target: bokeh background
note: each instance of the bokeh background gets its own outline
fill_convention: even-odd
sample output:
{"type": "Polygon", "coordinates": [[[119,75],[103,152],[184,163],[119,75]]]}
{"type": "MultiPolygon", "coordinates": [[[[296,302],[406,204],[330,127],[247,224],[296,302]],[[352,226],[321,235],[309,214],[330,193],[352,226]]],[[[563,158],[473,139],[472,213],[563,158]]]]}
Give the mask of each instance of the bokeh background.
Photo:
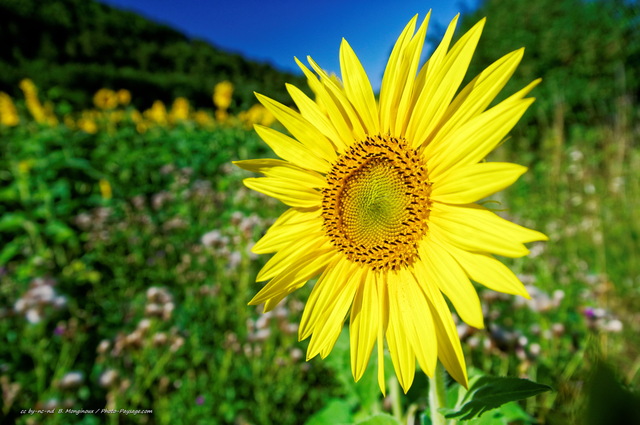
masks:
{"type": "Polygon", "coordinates": [[[0,395],[0,424],[304,424],[363,423],[374,412],[388,412],[411,423],[429,423],[424,414],[428,382],[420,373],[407,396],[392,391],[382,398],[371,369],[358,384],[352,382],[346,329],[329,357],[305,362],[306,342],[297,342],[297,324],[312,282],[268,315],[246,304],[262,285],[253,281],[266,256],[255,257],[249,250],[285,207],[241,186],[248,174],[230,165],[232,160],[275,156],[251,130],[254,123],[283,128],[255,101],[254,90],[291,105],[284,83],[292,83],[310,93],[292,58],[310,55],[323,67],[339,75],[338,48],[342,36],[355,48],[377,89],[394,40],[411,16],[433,10],[426,51],[431,52],[452,16],[462,11],[457,37],[483,17],[489,18],[466,80],[503,55],[524,45],[525,58],[504,91],[505,97],[539,76],[544,81],[532,94],[538,99],[505,142],[488,159],[521,163],[530,169],[514,186],[490,198],[496,211],[513,221],[546,232],[550,242],[531,244],[528,258],[504,260],[529,288],[531,301],[480,289],[488,328],[479,331],[457,322],[471,374],[521,376],[553,387],[554,391],[503,408],[472,423],[509,424],[627,424],[640,386],[640,9],[637,2],[621,0],[480,0],[451,5],[446,2],[321,2],[237,2],[90,0],[0,0],[0,395]],[[24,409],[149,410],[153,413],[124,414],[88,413],[21,413],[24,409]]]}

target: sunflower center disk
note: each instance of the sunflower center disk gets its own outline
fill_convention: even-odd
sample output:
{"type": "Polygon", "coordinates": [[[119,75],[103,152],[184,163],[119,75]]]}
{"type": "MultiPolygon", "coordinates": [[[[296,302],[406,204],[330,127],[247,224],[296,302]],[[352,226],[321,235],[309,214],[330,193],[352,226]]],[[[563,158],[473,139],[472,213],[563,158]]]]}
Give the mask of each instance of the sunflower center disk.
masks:
{"type": "Polygon", "coordinates": [[[431,185],[428,181],[427,169],[421,154],[409,148],[403,139],[377,136],[355,144],[340,156],[326,177],[328,185],[323,191],[322,212],[326,231],[335,246],[352,261],[366,264],[374,270],[394,270],[411,265],[417,257],[418,242],[426,235],[430,206],[429,196],[431,185]]]}

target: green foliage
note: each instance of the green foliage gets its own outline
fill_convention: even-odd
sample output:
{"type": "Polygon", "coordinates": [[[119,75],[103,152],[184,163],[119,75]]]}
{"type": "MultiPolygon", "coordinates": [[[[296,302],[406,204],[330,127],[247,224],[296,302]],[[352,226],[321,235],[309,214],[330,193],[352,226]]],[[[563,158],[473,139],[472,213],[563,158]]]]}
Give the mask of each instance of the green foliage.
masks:
{"type": "Polygon", "coordinates": [[[282,208],[242,188],[240,171],[230,167],[229,160],[268,155],[254,134],[235,128],[220,128],[212,133],[186,125],[172,129],[152,128],[141,137],[131,124],[92,135],[59,128],[19,127],[3,131],[0,158],[0,248],[0,381],[4,395],[0,423],[27,423],[33,416],[20,414],[21,409],[85,409],[89,408],[153,410],[153,415],[63,414],[34,416],[49,423],[109,423],[118,418],[119,423],[235,423],[240,417],[253,424],[295,424],[318,409],[337,387],[323,363],[306,364],[297,346],[294,316],[300,312],[290,299],[268,321],[246,304],[256,290],[253,280],[262,261],[249,257],[248,246],[267,228],[267,220],[277,215],[282,208]],[[114,197],[105,198],[100,189],[100,180],[109,182],[114,197]],[[80,375],[80,382],[68,382],[69,373],[80,375]]]}
{"type": "Polygon", "coordinates": [[[549,128],[561,118],[568,124],[600,124],[612,122],[616,115],[622,113],[618,101],[628,96],[636,100],[640,92],[640,10],[637,3],[628,1],[544,0],[533,2],[525,0],[483,0],[475,11],[462,16],[461,34],[483,17],[487,17],[487,23],[470,69],[470,76],[474,76],[491,63],[506,53],[525,46],[525,55],[522,62],[504,93],[512,93],[539,77],[544,81],[533,93],[537,100],[525,118],[527,122],[534,125],[526,127],[532,141],[540,137],[540,128],[549,128]]]}
{"type": "Polygon", "coordinates": [[[516,401],[535,396],[544,392],[551,390],[551,387],[533,382],[528,380],[511,377],[503,377],[481,376],[472,384],[457,410],[450,413],[446,414],[446,418],[458,418],[463,421],[482,416],[486,412],[497,408],[509,402],[516,401]]]}
{"type": "Polygon", "coordinates": [[[215,84],[227,79],[236,86],[231,112],[245,110],[256,103],[253,91],[259,90],[282,102],[289,102],[284,83],[289,82],[303,86],[304,78],[278,71],[268,64],[251,62],[236,54],[230,54],[201,40],[191,40],[171,28],[151,22],[136,14],[118,10],[92,0],[53,0],[43,4],[38,0],[13,1],[0,0],[0,37],[8,48],[0,50],[0,90],[18,96],[18,81],[29,76],[44,92],[57,88],[60,98],[70,102],[76,109],[90,107],[93,94],[100,88],[127,89],[132,93],[134,104],[139,108],[148,108],[155,99],[168,103],[178,96],[188,97],[197,107],[212,107],[211,93],[215,84]]]}
{"type": "Polygon", "coordinates": [[[356,425],[401,425],[401,422],[392,416],[387,414],[377,414],[356,423],[356,425]]]}
{"type": "Polygon", "coordinates": [[[623,424],[640,423],[640,398],[637,393],[631,391],[620,384],[620,379],[615,374],[611,367],[602,361],[599,361],[591,372],[591,376],[587,383],[587,388],[589,400],[588,406],[584,413],[584,425],[623,424]]]}

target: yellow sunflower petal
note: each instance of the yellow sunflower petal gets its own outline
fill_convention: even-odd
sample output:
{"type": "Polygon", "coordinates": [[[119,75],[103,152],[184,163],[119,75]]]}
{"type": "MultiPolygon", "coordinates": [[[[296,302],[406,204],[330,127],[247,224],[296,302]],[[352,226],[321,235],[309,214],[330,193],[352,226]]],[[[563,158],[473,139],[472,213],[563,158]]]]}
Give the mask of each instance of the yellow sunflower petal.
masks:
{"type": "Polygon", "coordinates": [[[258,99],[295,138],[317,156],[327,161],[332,162],[336,160],[336,153],[331,144],[322,133],[298,113],[276,101],[260,94],[256,93],[258,99]]]}
{"type": "MultiPolygon", "coordinates": [[[[319,75],[324,86],[330,98],[333,102],[338,107],[343,118],[348,119],[348,123],[352,133],[354,140],[363,140],[366,134],[366,132],[358,114],[344,92],[344,89],[340,86],[323,70],[320,67],[311,57],[307,57],[307,59],[314,70],[319,75]]],[[[328,99],[326,103],[331,103],[328,99]]]]}
{"type": "Polygon", "coordinates": [[[297,141],[273,129],[259,125],[255,125],[254,128],[263,141],[269,145],[276,155],[290,162],[305,168],[325,173],[330,170],[330,165],[326,160],[319,157],[306,147],[297,141]]]}
{"type": "Polygon", "coordinates": [[[288,224],[296,223],[309,220],[320,216],[320,209],[309,209],[293,208],[289,208],[283,213],[279,216],[268,231],[268,232],[275,228],[288,224]]]}
{"type": "Polygon", "coordinates": [[[302,116],[307,120],[332,142],[335,148],[344,144],[339,133],[335,128],[330,119],[323,113],[318,104],[311,99],[299,89],[297,87],[290,84],[286,84],[286,87],[290,95],[296,104],[302,116]]]}
{"type": "Polygon", "coordinates": [[[323,222],[319,215],[313,214],[299,214],[306,219],[272,226],[266,233],[251,249],[252,252],[258,254],[265,254],[275,252],[284,248],[288,245],[300,239],[300,235],[316,232],[321,229],[323,222]]]}
{"type": "Polygon", "coordinates": [[[345,284],[344,280],[345,272],[351,270],[353,264],[344,258],[336,257],[333,261],[322,274],[314,286],[305,306],[302,316],[298,333],[299,340],[303,340],[309,337],[313,333],[319,318],[331,305],[337,293],[345,284]],[[339,284],[334,284],[334,282],[340,282],[339,284]],[[340,278],[343,278],[341,282],[340,278]]]}
{"type": "Polygon", "coordinates": [[[404,137],[406,128],[410,119],[410,114],[414,106],[413,101],[414,86],[416,81],[415,77],[421,58],[422,49],[424,44],[428,24],[430,16],[430,11],[415,35],[409,43],[405,52],[403,52],[399,73],[404,82],[404,85],[400,79],[401,87],[401,97],[397,106],[397,110],[395,120],[392,124],[391,130],[392,134],[404,137]]]}
{"type": "Polygon", "coordinates": [[[406,329],[420,367],[428,376],[433,376],[437,360],[437,346],[434,342],[436,339],[435,329],[430,309],[424,294],[414,276],[407,268],[399,272],[399,276],[401,284],[398,287],[398,292],[397,297],[398,305],[403,313],[401,318],[406,325],[406,329]]]}
{"type": "Polygon", "coordinates": [[[316,101],[318,105],[326,114],[329,120],[333,125],[339,136],[339,140],[331,139],[336,145],[336,148],[339,153],[343,152],[347,146],[353,142],[353,134],[349,125],[348,121],[340,109],[336,104],[324,85],[315,74],[311,71],[301,62],[296,58],[296,62],[310,82],[310,86],[316,95],[317,99],[316,101]]]}
{"type": "Polygon", "coordinates": [[[294,207],[308,208],[320,205],[321,201],[321,193],[310,188],[302,186],[294,181],[276,178],[263,177],[257,178],[248,178],[243,180],[243,183],[249,188],[279,200],[287,205],[294,207]]]}
{"type": "Polygon", "coordinates": [[[505,265],[488,254],[475,253],[466,251],[449,245],[449,250],[471,279],[493,290],[504,293],[523,296],[525,298],[529,299],[530,297],[525,287],[515,274],[505,265]]]}
{"type": "Polygon", "coordinates": [[[420,257],[429,271],[430,278],[454,305],[456,311],[462,320],[471,326],[478,328],[484,328],[484,321],[480,301],[475,289],[460,266],[448,252],[446,243],[440,243],[432,236],[421,245],[420,250],[420,257]]]}
{"type": "Polygon", "coordinates": [[[514,126],[533,102],[533,98],[521,99],[538,83],[535,81],[524,89],[497,105],[472,119],[458,129],[442,139],[434,140],[426,146],[424,154],[431,159],[433,165],[429,172],[434,178],[456,167],[477,163],[490,153],[514,126]]]}
{"type": "MultiPolygon", "coordinates": [[[[334,287],[339,287],[331,301],[330,308],[321,309],[318,316],[309,345],[307,355],[308,359],[312,358],[319,354],[324,358],[330,352],[342,329],[347,314],[353,302],[357,289],[362,283],[363,268],[357,267],[351,267],[351,273],[346,276],[341,276],[335,277],[333,281],[328,280],[327,284],[334,287]]],[[[315,308],[321,308],[320,304],[316,304],[315,308]]]]}
{"type": "Polygon", "coordinates": [[[433,200],[444,203],[463,204],[473,203],[511,185],[523,174],[527,171],[526,167],[515,164],[494,162],[492,163],[480,163],[457,168],[447,174],[433,186],[431,196],[433,200]]]}
{"type": "Polygon", "coordinates": [[[386,391],[384,365],[385,360],[384,355],[384,336],[388,327],[389,313],[389,307],[387,286],[385,280],[378,275],[374,273],[374,277],[378,288],[378,298],[379,304],[378,311],[380,312],[379,319],[377,341],[377,350],[378,354],[377,358],[378,368],[378,383],[383,395],[386,395],[386,391]]]}
{"type": "Polygon", "coordinates": [[[380,313],[379,308],[380,304],[378,290],[373,272],[363,274],[363,282],[357,289],[350,316],[350,349],[351,367],[354,379],[356,382],[361,378],[365,371],[368,364],[373,346],[377,338],[380,321],[379,317],[380,313]]]}
{"type": "Polygon", "coordinates": [[[455,324],[448,306],[442,294],[435,283],[435,279],[423,261],[418,261],[414,268],[415,276],[425,294],[432,313],[436,332],[438,358],[452,377],[467,389],[468,381],[464,356],[455,324]]]}
{"type": "Polygon", "coordinates": [[[460,92],[453,101],[437,127],[433,131],[428,140],[433,139],[434,132],[437,139],[441,139],[484,111],[505,85],[522,59],[524,52],[524,47],[504,56],[485,69],[460,92]]]}
{"type": "MultiPolygon", "coordinates": [[[[330,246],[316,251],[303,256],[272,279],[259,291],[249,303],[251,305],[258,305],[273,298],[277,298],[278,302],[283,298],[292,292],[302,287],[307,281],[315,276],[322,271],[333,258],[333,250],[330,246]]],[[[269,306],[265,306],[265,312],[270,310],[269,306]]]]}
{"type": "Polygon", "coordinates": [[[462,249],[471,251],[492,253],[508,257],[520,257],[528,254],[528,250],[520,240],[512,238],[514,234],[491,218],[482,216],[480,221],[472,208],[464,208],[460,206],[450,206],[436,202],[432,204],[430,232],[440,240],[447,241],[462,249]],[[465,213],[470,212],[471,216],[465,213]]]}
{"type": "Polygon", "coordinates": [[[434,68],[431,74],[428,70],[422,92],[418,96],[413,113],[409,122],[406,135],[407,139],[411,141],[414,147],[418,147],[426,141],[427,137],[436,126],[446,111],[465,75],[481,34],[485,21],[481,20],[457,42],[443,60],[439,69],[434,68]]]}
{"type": "MultiPolygon", "coordinates": [[[[486,208],[476,204],[462,205],[449,205],[434,203],[434,210],[439,217],[446,217],[446,219],[456,221],[466,221],[468,225],[474,228],[478,231],[482,231],[489,234],[499,235],[505,238],[509,238],[519,243],[524,243],[548,240],[547,236],[540,232],[526,228],[502,218],[486,208]]],[[[491,252],[491,250],[479,250],[477,251],[491,252]]]]}
{"type": "Polygon", "coordinates": [[[398,298],[404,296],[398,287],[401,283],[398,275],[391,273],[387,275],[389,303],[389,321],[386,335],[390,354],[398,380],[405,393],[406,393],[412,384],[415,376],[415,367],[416,357],[407,331],[405,319],[404,302],[398,298]]]}
{"type": "Polygon", "coordinates": [[[286,161],[275,159],[259,159],[255,160],[234,161],[233,164],[246,170],[263,174],[268,177],[273,177],[288,180],[292,180],[311,188],[323,188],[326,184],[325,178],[319,173],[309,170],[304,169],[286,161]]]}
{"type": "Polygon", "coordinates": [[[379,133],[379,121],[376,101],[374,95],[370,82],[360,62],[352,48],[344,38],[340,48],[340,63],[344,86],[347,97],[354,106],[365,126],[368,134],[375,134],[379,133]]]}
{"type": "Polygon", "coordinates": [[[316,249],[320,249],[328,243],[322,232],[319,231],[311,233],[303,234],[293,243],[289,245],[272,256],[263,267],[258,274],[255,281],[265,281],[273,278],[284,271],[291,265],[297,262],[309,252],[301,248],[305,247],[312,251],[316,249]]]}
{"type": "Polygon", "coordinates": [[[387,133],[395,124],[397,110],[397,106],[400,100],[407,76],[403,71],[407,69],[403,64],[405,57],[404,53],[413,36],[418,17],[416,14],[405,27],[394,46],[391,53],[383,75],[380,92],[379,110],[381,122],[381,129],[382,133],[387,133]]]}
{"type": "Polygon", "coordinates": [[[436,72],[441,69],[441,65],[447,53],[451,41],[460,15],[457,14],[450,23],[441,41],[436,49],[426,63],[422,66],[414,83],[411,103],[414,107],[424,88],[427,81],[432,81],[436,72]]]}

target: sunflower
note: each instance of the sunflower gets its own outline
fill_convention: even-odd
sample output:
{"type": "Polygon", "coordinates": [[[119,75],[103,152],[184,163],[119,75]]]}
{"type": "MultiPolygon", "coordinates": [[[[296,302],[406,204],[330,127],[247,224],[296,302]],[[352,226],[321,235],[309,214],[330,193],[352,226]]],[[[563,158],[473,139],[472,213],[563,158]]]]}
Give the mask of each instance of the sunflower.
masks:
{"type": "Polygon", "coordinates": [[[299,329],[300,341],[311,336],[306,359],[328,356],[349,316],[351,368],[356,381],[362,377],[376,342],[378,358],[378,383],[385,393],[384,360],[385,341],[399,382],[406,393],[414,380],[416,362],[425,373],[432,377],[438,358],[453,378],[467,387],[468,382],[464,357],[448,301],[463,321],[475,328],[484,328],[480,301],[471,280],[499,292],[529,297],[521,281],[492,254],[517,258],[529,254],[523,243],[548,239],[541,233],[509,222],[476,202],[512,184],[527,168],[516,164],[483,161],[515,125],[534,99],[524,97],[539,83],[538,79],[493,107],[487,108],[514,72],[523,55],[523,48],[503,56],[459,90],[485,22],[481,21],[450,47],[458,16],[453,19],[437,49],[421,68],[419,64],[430,13],[416,31],[417,15],[408,23],[394,46],[385,71],[378,100],[358,58],[344,39],[340,47],[341,82],[308,58],[312,70],[296,59],[316,97],[314,101],[293,85],[286,86],[299,112],[257,93],[258,98],[292,136],[256,124],[257,133],[281,159],[259,159],[234,162],[239,167],[266,176],[244,179],[245,186],[277,199],[290,207],[252,248],[254,254],[275,253],[258,274],[257,281],[266,283],[249,304],[265,304],[265,312],[274,308],[282,299],[319,275],[306,304],[299,329]]]}

